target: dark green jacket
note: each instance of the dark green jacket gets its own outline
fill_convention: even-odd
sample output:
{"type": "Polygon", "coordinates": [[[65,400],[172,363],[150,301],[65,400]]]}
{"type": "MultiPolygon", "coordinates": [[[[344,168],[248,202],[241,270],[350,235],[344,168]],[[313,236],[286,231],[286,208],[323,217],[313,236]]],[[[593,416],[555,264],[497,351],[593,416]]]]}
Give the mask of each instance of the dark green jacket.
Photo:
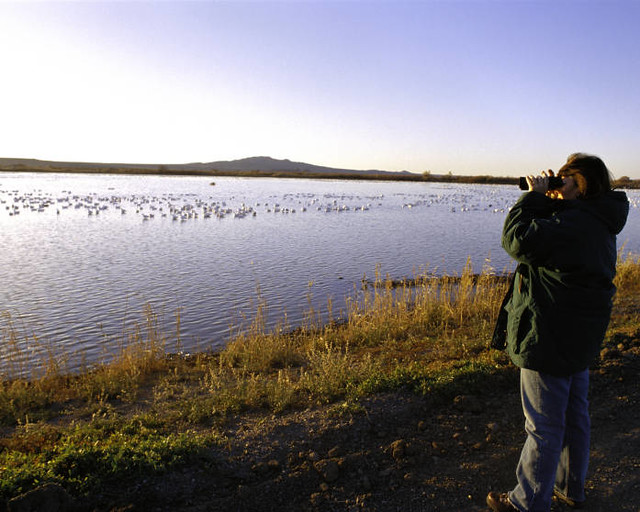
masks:
{"type": "Polygon", "coordinates": [[[629,207],[626,195],[622,192],[614,191],[598,199],[586,200],[553,200],[537,192],[529,192],[522,195],[506,217],[501,244],[508,254],[518,262],[511,296],[504,306],[506,313],[506,342],[509,355],[516,366],[558,376],[567,376],[587,368],[597,356],[609,322],[615,289],[613,282],[617,257],[616,236],[625,225],[629,207]]]}

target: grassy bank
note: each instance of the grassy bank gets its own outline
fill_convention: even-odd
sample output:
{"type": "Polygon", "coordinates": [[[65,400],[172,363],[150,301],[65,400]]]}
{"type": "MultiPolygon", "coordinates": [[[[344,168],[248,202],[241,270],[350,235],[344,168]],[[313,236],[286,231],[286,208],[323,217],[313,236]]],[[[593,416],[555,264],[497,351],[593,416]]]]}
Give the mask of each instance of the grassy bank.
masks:
{"type": "MultiPolygon", "coordinates": [[[[359,399],[376,393],[401,389],[447,399],[475,386],[491,386],[509,364],[504,353],[487,348],[494,321],[508,282],[488,270],[476,277],[467,267],[460,275],[436,279],[420,275],[410,282],[395,283],[380,276],[365,289],[362,299],[349,301],[347,314],[339,321],[320,322],[318,312],[309,311],[304,325],[292,330],[286,323],[268,332],[260,309],[250,329],[239,335],[220,353],[168,357],[163,348],[175,333],[160,333],[152,321],[126,334],[121,352],[112,360],[79,375],[66,375],[53,357],[47,361],[47,371],[30,379],[4,379],[0,386],[0,498],[6,499],[48,482],[59,483],[75,497],[99,496],[106,488],[191,463],[210,464],[211,447],[226,445],[223,426],[239,414],[262,414],[266,417],[290,410],[302,410],[328,404],[334,414],[359,414],[359,399]]],[[[639,330],[636,297],[640,288],[640,258],[628,255],[619,260],[615,312],[607,337],[607,343],[639,330]]],[[[20,351],[22,331],[12,326],[2,334],[3,350],[20,351]]]]}

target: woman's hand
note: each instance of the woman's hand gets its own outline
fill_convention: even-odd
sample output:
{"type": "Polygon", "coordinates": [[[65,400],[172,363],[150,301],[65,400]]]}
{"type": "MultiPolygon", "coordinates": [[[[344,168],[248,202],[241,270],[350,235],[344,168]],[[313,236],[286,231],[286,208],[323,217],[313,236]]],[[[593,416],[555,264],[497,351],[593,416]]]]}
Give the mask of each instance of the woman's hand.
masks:
{"type": "Polygon", "coordinates": [[[537,176],[532,175],[526,176],[526,180],[529,187],[529,191],[537,192],[543,194],[547,194],[549,190],[549,176],[553,175],[553,171],[550,170],[548,175],[546,171],[542,171],[541,175],[537,176]]]}

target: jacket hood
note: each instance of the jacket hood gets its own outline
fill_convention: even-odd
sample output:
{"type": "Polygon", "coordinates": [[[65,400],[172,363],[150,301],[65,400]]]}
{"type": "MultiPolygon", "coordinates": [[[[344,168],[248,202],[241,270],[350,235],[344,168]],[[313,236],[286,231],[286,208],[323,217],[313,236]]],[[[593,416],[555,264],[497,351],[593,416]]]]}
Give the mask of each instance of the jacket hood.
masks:
{"type": "Polygon", "coordinates": [[[605,224],[610,232],[615,235],[619,234],[625,226],[629,209],[629,203],[626,194],[621,191],[611,191],[601,197],[588,200],[575,200],[578,207],[587,211],[596,217],[605,224]]]}

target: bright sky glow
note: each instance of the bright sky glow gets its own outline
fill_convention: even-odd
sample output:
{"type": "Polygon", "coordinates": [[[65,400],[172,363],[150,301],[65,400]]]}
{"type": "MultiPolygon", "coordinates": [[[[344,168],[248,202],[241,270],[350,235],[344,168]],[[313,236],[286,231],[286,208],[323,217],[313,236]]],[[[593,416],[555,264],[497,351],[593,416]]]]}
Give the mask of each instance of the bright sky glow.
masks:
{"type": "Polygon", "coordinates": [[[600,155],[616,176],[640,177],[640,0],[603,0],[349,1],[312,0],[266,1],[0,2],[0,157],[74,161],[143,163],[186,163],[266,156],[342,168],[466,174],[518,175],[561,166],[568,154],[580,150],[600,155]]]}

